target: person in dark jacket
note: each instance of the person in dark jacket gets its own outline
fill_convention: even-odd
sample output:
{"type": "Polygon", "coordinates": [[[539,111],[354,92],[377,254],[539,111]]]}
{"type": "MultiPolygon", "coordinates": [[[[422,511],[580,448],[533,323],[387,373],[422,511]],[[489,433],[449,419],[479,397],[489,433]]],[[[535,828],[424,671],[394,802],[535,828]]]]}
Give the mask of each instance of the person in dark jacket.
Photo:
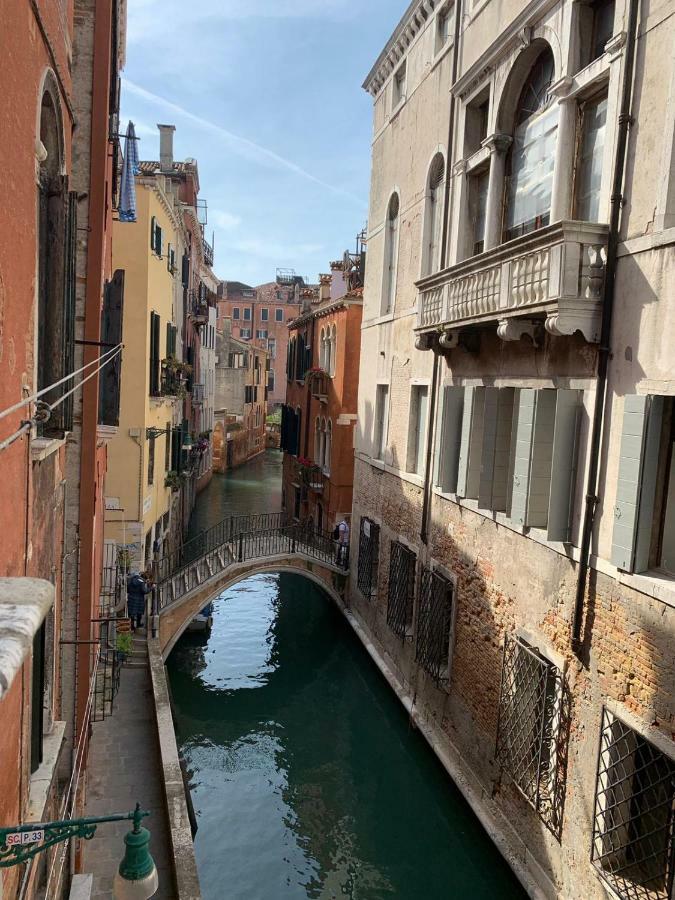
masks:
{"type": "Polygon", "coordinates": [[[147,573],[136,573],[129,578],[127,589],[127,606],[128,612],[131,622],[131,628],[132,632],[141,627],[145,611],[146,602],[145,597],[152,589],[152,582],[147,573]]]}

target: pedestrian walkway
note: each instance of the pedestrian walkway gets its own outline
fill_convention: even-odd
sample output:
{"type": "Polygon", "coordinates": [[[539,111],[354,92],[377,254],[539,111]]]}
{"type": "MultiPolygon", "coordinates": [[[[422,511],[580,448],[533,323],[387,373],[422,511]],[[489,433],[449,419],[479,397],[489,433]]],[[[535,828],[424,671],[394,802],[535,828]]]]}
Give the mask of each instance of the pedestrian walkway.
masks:
{"type": "MultiPolygon", "coordinates": [[[[171,847],[166,815],[150,677],[147,661],[147,646],[137,640],[138,652],[134,654],[135,663],[122,669],[120,688],[111,717],[94,724],[90,748],[88,789],[85,815],[91,816],[132,810],[137,802],[152,814],[143,821],[151,832],[150,849],[159,874],[159,888],[155,896],[159,900],[177,900],[171,861],[171,847]]],[[[84,871],[94,875],[93,900],[111,900],[114,876],[124,852],[124,837],[131,827],[129,822],[100,824],[94,838],[84,844],[84,871]]]]}

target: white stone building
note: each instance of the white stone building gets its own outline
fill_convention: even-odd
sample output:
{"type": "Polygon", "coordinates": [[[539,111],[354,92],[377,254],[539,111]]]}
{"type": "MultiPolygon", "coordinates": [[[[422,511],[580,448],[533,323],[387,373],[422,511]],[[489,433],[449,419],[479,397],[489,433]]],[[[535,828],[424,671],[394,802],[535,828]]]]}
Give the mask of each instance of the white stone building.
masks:
{"type": "Polygon", "coordinates": [[[532,896],[670,900],[673,891],[675,775],[675,477],[673,466],[675,371],[675,2],[671,0],[462,0],[414,0],[365,80],[374,102],[373,157],[362,340],[349,599],[352,611],[391,672],[392,686],[412,704],[414,717],[532,896]]]}

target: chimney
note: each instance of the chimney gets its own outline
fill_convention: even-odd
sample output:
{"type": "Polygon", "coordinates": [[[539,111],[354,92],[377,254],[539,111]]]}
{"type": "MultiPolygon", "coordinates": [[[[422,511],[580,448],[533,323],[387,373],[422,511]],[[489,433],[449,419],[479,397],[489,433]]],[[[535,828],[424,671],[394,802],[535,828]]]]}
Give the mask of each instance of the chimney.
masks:
{"type": "Polygon", "coordinates": [[[176,130],[174,125],[157,124],[160,134],[160,171],[163,173],[171,173],[173,170],[173,132],[176,130]]]}

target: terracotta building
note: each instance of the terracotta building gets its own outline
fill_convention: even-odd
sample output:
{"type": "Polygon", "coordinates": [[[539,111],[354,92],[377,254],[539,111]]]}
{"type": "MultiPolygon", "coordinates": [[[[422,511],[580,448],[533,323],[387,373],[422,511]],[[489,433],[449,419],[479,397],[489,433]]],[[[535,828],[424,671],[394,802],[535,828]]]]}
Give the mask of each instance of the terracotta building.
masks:
{"type": "MultiPolygon", "coordinates": [[[[103,555],[103,485],[106,467],[106,439],[116,426],[122,294],[111,268],[110,242],[112,218],[117,200],[116,160],[119,71],[125,54],[125,2],[82,0],[66,3],[8,1],[3,8],[5,23],[0,41],[3,63],[0,73],[0,114],[7,137],[0,143],[0,157],[7,177],[0,219],[0,315],[2,319],[0,409],[4,410],[42,390],[41,396],[2,418],[0,433],[3,480],[0,506],[4,515],[0,595],[0,818],[3,825],[78,815],[85,778],[91,706],[87,703],[95,657],[87,640],[97,641],[103,555]],[[106,403],[99,404],[99,382],[107,386],[106,403]],[[77,634],[81,645],[65,644],[77,634]]],[[[15,898],[22,880],[22,897],[58,896],[71,875],[67,844],[39,855],[29,866],[0,869],[2,897],[15,898]]]]}
{"type": "MultiPolygon", "coordinates": [[[[354,457],[353,453],[358,383],[363,288],[351,286],[343,271],[343,263],[333,263],[330,275],[320,277],[320,299],[316,305],[307,300],[302,314],[290,323],[286,376],[286,399],[282,409],[281,448],[284,452],[282,504],[287,513],[294,519],[305,522],[310,520],[319,531],[331,531],[343,517],[351,518],[354,457]]],[[[350,279],[355,286],[362,279],[359,271],[350,279]]]]}
{"type": "Polygon", "coordinates": [[[269,356],[267,351],[232,336],[232,320],[225,318],[220,320],[221,329],[217,335],[217,359],[215,383],[215,422],[213,438],[214,469],[220,472],[236,467],[264,451],[265,445],[269,365],[269,356]]]}
{"type": "Polygon", "coordinates": [[[633,0],[528,2],[412,2],[364,82],[373,99],[374,137],[362,333],[349,598],[350,609],[390,674],[390,681],[439,757],[532,896],[667,900],[673,889],[675,774],[675,471],[672,464],[675,312],[675,20],[672,2],[648,7],[633,0]]]}
{"type": "Polygon", "coordinates": [[[283,375],[288,341],[288,322],[299,313],[301,298],[301,291],[306,288],[305,279],[291,271],[278,270],[276,281],[253,287],[238,282],[226,281],[221,283],[219,291],[219,316],[232,318],[232,336],[242,340],[250,340],[257,346],[268,351],[270,359],[269,384],[269,410],[279,407],[284,402],[285,384],[283,375]]]}

